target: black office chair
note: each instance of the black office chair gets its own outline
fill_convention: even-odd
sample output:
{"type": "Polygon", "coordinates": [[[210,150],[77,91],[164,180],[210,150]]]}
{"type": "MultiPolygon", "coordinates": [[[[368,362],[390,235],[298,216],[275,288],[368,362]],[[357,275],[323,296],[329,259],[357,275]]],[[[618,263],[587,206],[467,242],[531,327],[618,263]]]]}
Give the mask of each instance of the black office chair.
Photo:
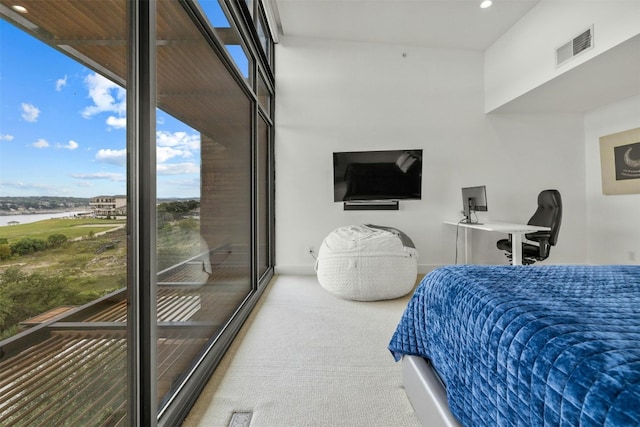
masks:
{"type": "MultiPolygon", "coordinates": [[[[557,190],[552,189],[542,191],[538,196],[538,208],[527,224],[532,225],[551,227],[551,231],[545,231],[530,233],[525,235],[526,240],[522,246],[522,263],[528,265],[548,258],[551,246],[555,246],[557,241],[562,218],[562,202],[560,194],[557,190]]],[[[497,242],[497,248],[506,252],[507,258],[512,259],[512,244],[510,235],[508,239],[502,239],[497,242]]]]}

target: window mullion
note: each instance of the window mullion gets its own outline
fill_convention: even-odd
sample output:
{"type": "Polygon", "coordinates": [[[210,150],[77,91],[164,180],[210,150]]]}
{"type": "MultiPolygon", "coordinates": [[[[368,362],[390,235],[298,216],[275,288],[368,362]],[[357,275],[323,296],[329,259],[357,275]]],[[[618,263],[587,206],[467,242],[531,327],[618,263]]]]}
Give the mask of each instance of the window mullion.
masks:
{"type": "Polygon", "coordinates": [[[156,67],[155,55],[156,43],[156,0],[129,1],[129,16],[130,42],[127,105],[128,197],[128,304],[129,406],[129,419],[132,426],[157,426],[157,379],[156,344],[157,340],[156,291],[156,157],[155,153],[156,67]]]}

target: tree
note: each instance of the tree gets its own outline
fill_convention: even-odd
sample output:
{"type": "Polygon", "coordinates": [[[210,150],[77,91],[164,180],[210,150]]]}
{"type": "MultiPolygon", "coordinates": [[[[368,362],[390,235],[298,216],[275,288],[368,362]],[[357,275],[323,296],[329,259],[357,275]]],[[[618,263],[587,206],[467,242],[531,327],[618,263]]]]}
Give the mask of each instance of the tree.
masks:
{"type": "Polygon", "coordinates": [[[170,213],[175,221],[185,216],[191,211],[198,209],[200,205],[199,201],[193,200],[189,200],[187,201],[176,201],[164,203],[160,204],[157,209],[159,213],[162,212],[170,213]]]}

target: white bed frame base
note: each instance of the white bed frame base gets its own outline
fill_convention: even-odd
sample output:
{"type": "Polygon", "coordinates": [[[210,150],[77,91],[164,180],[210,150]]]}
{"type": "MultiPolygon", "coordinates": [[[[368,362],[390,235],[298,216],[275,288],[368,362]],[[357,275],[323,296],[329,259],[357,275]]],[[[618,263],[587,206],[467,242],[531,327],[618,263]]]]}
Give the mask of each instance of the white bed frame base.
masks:
{"type": "Polygon", "coordinates": [[[432,427],[461,427],[460,422],[450,413],[445,389],[430,363],[421,357],[406,355],[402,359],[402,378],[405,391],[422,425],[432,427]]]}

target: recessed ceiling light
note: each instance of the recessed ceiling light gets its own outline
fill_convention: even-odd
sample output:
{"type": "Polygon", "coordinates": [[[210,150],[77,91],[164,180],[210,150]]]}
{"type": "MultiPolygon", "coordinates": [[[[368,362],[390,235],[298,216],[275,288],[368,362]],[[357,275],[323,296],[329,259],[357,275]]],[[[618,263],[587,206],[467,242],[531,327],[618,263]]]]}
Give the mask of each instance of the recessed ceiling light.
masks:
{"type": "Polygon", "coordinates": [[[24,6],[16,5],[12,5],[11,8],[17,12],[24,14],[28,12],[28,11],[24,6]]]}
{"type": "Polygon", "coordinates": [[[487,8],[491,6],[492,5],[492,1],[490,0],[484,0],[480,5],[481,8],[487,8]]]}

